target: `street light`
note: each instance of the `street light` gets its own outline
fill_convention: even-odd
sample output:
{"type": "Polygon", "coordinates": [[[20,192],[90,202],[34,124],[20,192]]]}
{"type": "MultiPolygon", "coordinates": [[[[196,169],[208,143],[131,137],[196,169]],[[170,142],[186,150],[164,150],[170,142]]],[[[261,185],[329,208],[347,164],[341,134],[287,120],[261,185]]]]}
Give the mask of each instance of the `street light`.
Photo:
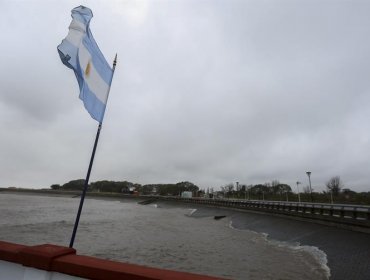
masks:
{"type": "Polygon", "coordinates": [[[311,198],[311,202],[313,202],[312,189],[311,185],[311,181],[310,177],[311,173],[312,172],[308,171],[306,173],[309,179],[310,194],[311,198]]]}
{"type": "Polygon", "coordinates": [[[334,190],[330,189],[331,203],[332,205],[333,203],[333,191],[334,190]]]}
{"type": "Polygon", "coordinates": [[[296,182],[297,186],[298,198],[299,204],[301,202],[299,188],[299,184],[300,184],[302,183],[298,181],[296,182]]]}

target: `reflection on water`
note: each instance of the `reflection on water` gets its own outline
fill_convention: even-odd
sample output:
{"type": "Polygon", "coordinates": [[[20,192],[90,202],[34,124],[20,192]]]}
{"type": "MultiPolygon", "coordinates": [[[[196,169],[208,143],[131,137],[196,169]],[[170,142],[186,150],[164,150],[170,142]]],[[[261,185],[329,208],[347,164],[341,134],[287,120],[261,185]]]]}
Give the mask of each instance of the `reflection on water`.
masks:
{"type": "MultiPolygon", "coordinates": [[[[108,200],[86,199],[75,244],[78,253],[139,264],[225,277],[233,279],[327,279],[329,273],[326,266],[321,264],[326,262],[324,253],[316,249],[268,241],[264,235],[250,231],[234,229],[229,218],[216,220],[208,214],[202,216],[202,211],[159,202],[154,205],[140,205],[130,200],[113,201],[108,200]]],[[[51,243],[68,246],[79,199],[66,197],[51,197],[31,195],[5,194],[0,192],[0,240],[30,245],[51,243]]]]}

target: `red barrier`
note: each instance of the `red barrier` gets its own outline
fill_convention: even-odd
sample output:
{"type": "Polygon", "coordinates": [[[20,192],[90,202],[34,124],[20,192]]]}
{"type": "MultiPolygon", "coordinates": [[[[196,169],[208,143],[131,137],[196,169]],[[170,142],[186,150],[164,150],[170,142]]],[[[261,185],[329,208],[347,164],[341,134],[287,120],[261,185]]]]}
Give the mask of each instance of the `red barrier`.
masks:
{"type": "Polygon", "coordinates": [[[119,279],[132,280],[215,280],[220,278],[195,274],[184,272],[179,272],[163,269],[153,268],[137,265],[105,260],[92,257],[76,255],[76,250],[71,248],[49,244],[33,246],[27,246],[0,241],[0,260],[21,264],[25,266],[32,267],[43,270],[52,271],[94,280],[115,280],[119,279]]]}

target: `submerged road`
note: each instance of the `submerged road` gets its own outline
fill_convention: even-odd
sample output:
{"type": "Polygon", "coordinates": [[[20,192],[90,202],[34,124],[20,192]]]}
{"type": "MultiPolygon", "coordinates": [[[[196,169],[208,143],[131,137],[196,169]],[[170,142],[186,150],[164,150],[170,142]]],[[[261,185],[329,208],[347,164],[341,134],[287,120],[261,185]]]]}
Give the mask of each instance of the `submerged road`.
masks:
{"type": "Polygon", "coordinates": [[[251,230],[256,232],[268,234],[268,239],[277,241],[293,243],[297,242],[301,245],[315,246],[326,253],[328,261],[328,265],[331,271],[331,275],[330,279],[341,280],[351,279],[364,280],[370,279],[370,234],[359,232],[308,222],[301,221],[275,216],[264,213],[255,213],[241,212],[233,210],[208,207],[197,204],[193,207],[199,209],[192,215],[199,218],[203,217],[225,215],[231,218],[232,227],[243,230],[251,230]]]}

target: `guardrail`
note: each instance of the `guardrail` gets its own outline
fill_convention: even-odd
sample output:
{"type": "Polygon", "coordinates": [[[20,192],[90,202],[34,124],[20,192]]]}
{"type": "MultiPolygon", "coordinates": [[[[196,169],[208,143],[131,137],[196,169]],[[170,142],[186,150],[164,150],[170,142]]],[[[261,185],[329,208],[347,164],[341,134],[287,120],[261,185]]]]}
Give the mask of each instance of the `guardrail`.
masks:
{"type": "Polygon", "coordinates": [[[201,204],[219,207],[223,207],[240,209],[256,211],[277,214],[293,216],[297,217],[347,225],[361,227],[370,229],[370,206],[358,205],[334,204],[315,203],[303,202],[268,201],[220,199],[194,198],[168,197],[160,197],[161,200],[174,201],[180,201],[190,203],[201,204]]]}

